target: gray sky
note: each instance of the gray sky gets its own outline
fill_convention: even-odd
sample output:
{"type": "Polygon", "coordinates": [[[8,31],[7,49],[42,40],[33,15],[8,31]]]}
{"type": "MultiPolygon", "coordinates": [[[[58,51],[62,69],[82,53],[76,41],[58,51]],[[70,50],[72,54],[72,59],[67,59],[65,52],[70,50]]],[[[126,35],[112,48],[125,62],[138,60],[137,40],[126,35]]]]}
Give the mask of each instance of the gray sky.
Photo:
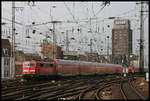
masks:
{"type": "MultiPolygon", "coordinates": [[[[31,25],[33,21],[37,24],[45,23],[54,20],[65,21],[70,20],[68,21],[73,21],[74,23],[60,23],[56,25],[57,40],[57,44],[60,45],[65,44],[66,32],[66,30],[69,30],[69,38],[75,37],[75,40],[70,40],[69,50],[73,50],[78,51],[79,47],[80,48],[80,52],[88,51],[89,53],[90,49],[91,48],[87,45],[91,42],[90,41],[91,38],[96,40],[96,42],[93,42],[93,51],[100,53],[100,49],[104,49],[103,54],[106,54],[106,44],[107,40],[105,40],[105,39],[108,34],[111,38],[113,25],[113,20],[104,19],[112,16],[126,18],[126,19],[130,19],[131,23],[131,28],[133,31],[133,53],[135,53],[138,49],[138,45],[136,40],[139,39],[140,33],[139,26],[140,22],[140,5],[136,5],[135,2],[110,2],[110,5],[101,10],[102,6],[102,2],[35,2],[35,6],[32,6],[28,5],[28,2],[16,2],[16,7],[25,7],[21,10],[22,9],[16,9],[16,21],[21,23],[24,25],[20,25],[16,24],[17,33],[19,33],[16,37],[16,43],[22,43],[17,45],[19,49],[21,49],[26,52],[36,52],[40,53],[40,44],[39,46],[40,41],[44,39],[46,34],[50,35],[51,39],[48,40],[52,41],[52,33],[48,31],[50,27],[52,30],[52,24],[47,24],[34,27],[25,27],[25,25],[31,25]],[[84,21],[89,21],[89,18],[95,18],[94,14],[98,18],[96,24],[96,20],[91,20],[91,25],[92,33],[88,33],[88,32],[90,28],[90,22],[86,22],[84,21]],[[29,35],[33,38],[31,39],[24,38],[28,35],[29,35]],[[31,30],[36,29],[36,34],[33,34],[31,30]],[[78,32],[77,30],[78,28],[82,29],[82,32],[78,32]],[[99,32],[94,32],[99,28],[99,32]],[[27,29],[29,29],[29,33],[26,32],[27,29]],[[74,22],[78,21],[78,25],[74,22]],[[107,25],[111,25],[108,29],[107,25]],[[71,31],[74,30],[73,32],[71,31]],[[96,28],[97,25],[97,29],[96,28]]],[[[12,16],[11,12],[12,2],[2,2],[2,22],[6,22],[9,24],[6,24],[3,28],[2,26],[2,30],[6,30],[11,29],[11,22],[7,20],[10,19],[11,21],[12,16]]],[[[149,17],[147,17],[143,16],[146,18],[144,22],[144,28],[145,50],[145,55],[149,54],[148,53],[148,39],[149,41],[148,32],[148,23],[149,17]]],[[[2,37],[6,38],[6,33],[2,37]]],[[[67,48],[63,47],[63,51],[67,48]]],[[[111,40],[109,40],[110,45],[111,44],[111,40]]],[[[111,53],[111,48],[110,51],[111,53]]]]}

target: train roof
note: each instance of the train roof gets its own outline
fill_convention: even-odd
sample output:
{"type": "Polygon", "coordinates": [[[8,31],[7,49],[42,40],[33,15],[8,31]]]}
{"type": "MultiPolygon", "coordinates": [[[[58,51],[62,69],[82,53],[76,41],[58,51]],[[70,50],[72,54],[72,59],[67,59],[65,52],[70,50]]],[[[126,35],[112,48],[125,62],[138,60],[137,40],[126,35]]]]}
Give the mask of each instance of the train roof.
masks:
{"type": "Polygon", "coordinates": [[[29,60],[31,61],[27,60],[29,61],[23,61],[23,63],[25,62],[29,62],[42,63],[52,63],[54,61],[41,61],[29,60]]]}
{"type": "Polygon", "coordinates": [[[35,62],[37,61],[31,60],[29,61],[28,59],[27,61],[23,61],[23,63],[26,62],[35,62]]]}
{"type": "Polygon", "coordinates": [[[63,64],[74,64],[79,63],[79,61],[69,60],[67,60],[55,59],[56,62],[63,64]]]}
{"type": "Polygon", "coordinates": [[[104,63],[90,62],[84,61],[70,60],[65,60],[59,59],[55,59],[55,61],[60,63],[63,64],[74,64],[78,63],[86,65],[96,65],[105,66],[103,65],[107,66],[111,66],[114,67],[115,66],[122,67],[122,65],[118,64],[108,64],[104,63]]]}

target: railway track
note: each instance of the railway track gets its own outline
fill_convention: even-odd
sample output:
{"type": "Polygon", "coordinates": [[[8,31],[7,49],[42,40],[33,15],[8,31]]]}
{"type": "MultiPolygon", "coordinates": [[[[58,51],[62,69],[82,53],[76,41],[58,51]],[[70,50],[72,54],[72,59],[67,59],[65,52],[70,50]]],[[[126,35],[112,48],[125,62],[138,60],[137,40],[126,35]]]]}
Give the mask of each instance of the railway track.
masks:
{"type": "Polygon", "coordinates": [[[20,84],[20,80],[22,79],[11,79],[7,80],[2,80],[1,83],[1,87],[4,88],[13,86],[14,84],[17,85],[15,84],[20,84]]]}
{"type": "Polygon", "coordinates": [[[6,88],[2,88],[2,92],[3,90],[2,94],[5,94],[11,92],[15,92],[20,91],[24,89],[29,89],[34,87],[38,87],[45,86],[43,85],[50,83],[48,82],[43,82],[41,83],[43,84],[39,84],[42,82],[25,82],[27,83],[20,83],[19,85],[19,83],[15,85],[15,84],[11,86],[9,86],[6,88]]]}
{"type": "MultiPolygon", "coordinates": [[[[54,84],[50,84],[50,82],[43,83],[41,84],[33,84],[30,82],[32,85],[20,85],[17,89],[15,85],[15,87],[8,87],[7,89],[3,89],[2,94],[2,99],[25,99],[33,97],[37,95],[41,95],[41,93],[44,93],[55,90],[56,92],[58,89],[59,88],[64,89],[66,86],[66,88],[71,85],[72,82],[72,84],[78,82],[82,81],[80,80],[81,79],[77,80],[73,78],[72,77],[72,81],[71,79],[69,80],[62,79],[61,83],[60,84],[58,80],[58,82],[54,84]],[[64,85],[66,84],[71,84],[69,85],[64,85]],[[34,93],[36,92],[41,92],[39,93],[34,93]]],[[[89,80],[87,79],[89,78],[84,78],[85,81],[89,80]]],[[[83,81],[83,78],[82,79],[83,81]]]]}
{"type": "Polygon", "coordinates": [[[103,83],[103,85],[102,85],[97,89],[93,98],[97,100],[101,100],[101,93],[100,93],[103,89],[108,87],[114,83],[117,83],[121,81],[121,78],[118,79],[106,81],[107,82],[103,83]]]}
{"type": "MultiPolygon", "coordinates": [[[[50,81],[34,82],[35,83],[30,82],[31,84],[26,83],[28,84],[20,85],[19,84],[18,89],[14,89],[18,86],[13,87],[3,88],[2,91],[2,99],[8,99],[21,100],[25,100],[44,99],[48,100],[59,99],[63,100],[66,99],[73,100],[78,99],[76,100],[89,99],[97,99],[97,100],[101,99],[100,92],[105,88],[106,88],[114,83],[118,83],[125,80],[126,79],[126,83],[128,80],[125,78],[123,78],[119,75],[103,75],[105,76],[81,77],[73,78],[67,79],[67,78],[59,80],[58,80],[54,83],[50,83],[50,81]]],[[[130,76],[130,78],[134,78],[134,76],[130,76]]]]}
{"type": "Polygon", "coordinates": [[[97,89],[98,89],[104,86],[105,85],[109,84],[113,82],[114,82],[120,78],[117,78],[113,76],[111,77],[108,78],[110,79],[106,79],[106,78],[102,80],[92,84],[88,86],[89,87],[81,91],[81,93],[74,99],[79,100],[80,100],[84,99],[82,100],[87,99],[89,100],[89,99],[93,100],[96,99],[96,94],[98,94],[97,89]]]}
{"type": "Polygon", "coordinates": [[[139,93],[133,86],[131,83],[131,81],[129,78],[128,82],[122,82],[120,83],[120,87],[121,93],[123,97],[123,99],[128,100],[146,100],[146,98],[139,93]]]}
{"type": "Polygon", "coordinates": [[[58,88],[58,87],[53,90],[48,90],[42,91],[38,93],[34,94],[34,98],[33,95],[28,98],[35,99],[46,99],[50,100],[54,99],[58,99],[74,95],[80,93],[80,91],[86,88],[87,86],[86,84],[91,82],[92,81],[91,79],[93,78],[89,79],[85,79],[81,78],[83,79],[76,80],[65,86],[61,87],[58,88]]]}
{"type": "MultiPolygon", "coordinates": [[[[119,84],[121,82],[131,82],[131,80],[135,80],[134,77],[138,76],[136,75],[129,75],[125,78],[121,78],[115,79],[106,80],[102,83],[100,85],[96,85],[98,86],[96,87],[86,89],[82,92],[80,94],[78,97],[78,100],[86,99],[90,100],[88,99],[92,100],[96,99],[97,100],[102,100],[101,96],[103,89],[108,88],[112,85],[115,84],[119,84]],[[128,79],[129,78],[131,79],[128,79]]],[[[109,93],[111,93],[111,91],[112,90],[108,90],[109,93]]],[[[144,97],[141,99],[146,99],[144,97]]],[[[120,98],[118,99],[122,99],[124,98],[120,98]]],[[[133,88],[132,85],[131,87],[133,88]]],[[[142,76],[141,74],[140,76],[142,76]]],[[[109,94],[111,95],[113,94],[109,94]]],[[[131,86],[131,83],[130,84],[131,86]]]]}

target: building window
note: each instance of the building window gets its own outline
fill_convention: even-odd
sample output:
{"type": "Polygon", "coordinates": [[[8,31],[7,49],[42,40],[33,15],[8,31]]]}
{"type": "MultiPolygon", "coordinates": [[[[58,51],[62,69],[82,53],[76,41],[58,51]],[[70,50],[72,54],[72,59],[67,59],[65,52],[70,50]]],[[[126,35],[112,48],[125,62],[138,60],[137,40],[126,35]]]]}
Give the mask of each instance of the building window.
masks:
{"type": "Polygon", "coordinates": [[[6,49],[6,53],[4,54],[8,55],[8,49],[6,49]]]}
{"type": "Polygon", "coordinates": [[[7,66],[7,59],[4,59],[4,65],[7,66]]]}
{"type": "Polygon", "coordinates": [[[5,49],[3,49],[3,52],[5,56],[5,49]]]}
{"type": "Polygon", "coordinates": [[[4,65],[7,66],[11,63],[10,62],[9,59],[4,59],[4,65]]]}
{"type": "Polygon", "coordinates": [[[5,54],[7,57],[8,53],[8,49],[3,49],[4,56],[5,54]]]}
{"type": "Polygon", "coordinates": [[[126,42],[124,42],[124,48],[126,48],[126,42]]]}
{"type": "Polygon", "coordinates": [[[10,62],[8,58],[7,60],[7,64],[8,66],[10,62]]]}
{"type": "Polygon", "coordinates": [[[9,72],[10,71],[6,70],[4,72],[4,77],[9,77],[9,72]]]}
{"type": "Polygon", "coordinates": [[[120,42],[122,40],[122,36],[120,34],[120,42]]]}
{"type": "Polygon", "coordinates": [[[120,48],[122,48],[122,42],[120,40],[120,48]]]}

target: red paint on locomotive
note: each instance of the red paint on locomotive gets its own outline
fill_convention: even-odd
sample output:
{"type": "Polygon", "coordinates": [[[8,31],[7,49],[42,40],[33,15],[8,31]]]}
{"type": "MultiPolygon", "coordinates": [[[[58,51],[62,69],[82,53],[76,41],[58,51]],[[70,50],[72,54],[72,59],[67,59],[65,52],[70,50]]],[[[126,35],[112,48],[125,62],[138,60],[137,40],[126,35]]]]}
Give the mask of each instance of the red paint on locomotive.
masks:
{"type": "Polygon", "coordinates": [[[37,70],[37,63],[34,61],[27,61],[23,62],[23,65],[22,74],[36,74],[37,73],[36,68],[37,70]]]}
{"type": "Polygon", "coordinates": [[[34,61],[24,61],[23,64],[23,70],[22,68],[23,71],[22,72],[23,76],[27,76],[30,75],[34,76],[47,75],[56,75],[57,74],[56,69],[53,62],[48,62],[34,61]]]}
{"type": "Polygon", "coordinates": [[[136,68],[132,65],[131,64],[128,68],[128,72],[133,72],[131,73],[135,72],[135,70],[136,68]]]}

